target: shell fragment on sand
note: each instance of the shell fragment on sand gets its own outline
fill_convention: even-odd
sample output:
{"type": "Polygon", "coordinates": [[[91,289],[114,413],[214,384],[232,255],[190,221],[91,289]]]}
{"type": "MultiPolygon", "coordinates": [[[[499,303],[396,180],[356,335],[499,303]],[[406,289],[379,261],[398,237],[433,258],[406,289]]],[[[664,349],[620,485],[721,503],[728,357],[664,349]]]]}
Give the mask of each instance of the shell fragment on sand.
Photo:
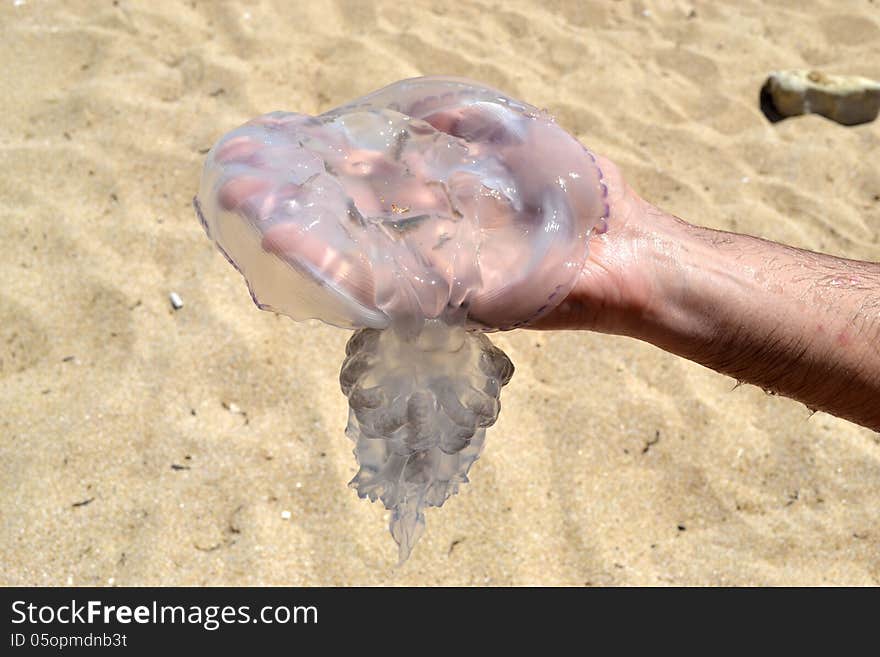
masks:
{"type": "Polygon", "coordinates": [[[790,70],[773,72],[768,78],[762,90],[762,107],[771,121],[811,113],[819,114],[843,125],[856,125],[869,122],[876,118],[880,109],[880,82],[857,76],[842,76],[830,75],[814,70],[790,70]],[[770,116],[773,109],[778,116],[770,116]],[[769,101],[772,107],[765,107],[769,101]]]}

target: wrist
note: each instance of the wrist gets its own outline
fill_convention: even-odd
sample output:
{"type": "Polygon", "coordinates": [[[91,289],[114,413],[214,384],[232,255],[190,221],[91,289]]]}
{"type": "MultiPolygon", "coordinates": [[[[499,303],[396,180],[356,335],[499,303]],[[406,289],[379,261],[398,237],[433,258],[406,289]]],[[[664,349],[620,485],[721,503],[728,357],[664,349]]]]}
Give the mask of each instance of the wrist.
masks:
{"type": "Polygon", "coordinates": [[[621,322],[622,334],[637,338],[676,354],[697,360],[718,338],[717,329],[722,320],[749,312],[747,301],[755,292],[754,270],[739,261],[741,253],[732,254],[723,247],[735,237],[728,233],[695,226],[642,201],[645,206],[641,215],[644,219],[633,229],[639,232],[634,239],[634,269],[643,280],[630,285],[631,297],[623,306],[625,314],[621,322]]]}
{"type": "Polygon", "coordinates": [[[702,288],[707,284],[707,263],[711,262],[712,254],[705,241],[694,234],[702,230],[636,197],[634,204],[638,206],[637,221],[630,220],[626,228],[630,251],[625,273],[629,280],[619,288],[625,291],[615,312],[609,314],[609,321],[615,329],[609,332],[636,338],[676,352],[687,343],[708,339],[709,327],[702,319],[708,311],[702,288]]]}

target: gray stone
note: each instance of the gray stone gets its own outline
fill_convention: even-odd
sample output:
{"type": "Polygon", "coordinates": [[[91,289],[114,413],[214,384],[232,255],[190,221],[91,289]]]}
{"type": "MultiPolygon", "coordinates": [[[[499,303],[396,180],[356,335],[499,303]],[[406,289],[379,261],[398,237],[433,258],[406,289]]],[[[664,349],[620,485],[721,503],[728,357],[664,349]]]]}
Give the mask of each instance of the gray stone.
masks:
{"type": "Polygon", "coordinates": [[[880,83],[864,77],[830,75],[814,70],[790,70],[774,72],[770,75],[763,89],[768,94],[774,108],[782,118],[811,113],[819,114],[844,125],[855,125],[873,121],[880,110],[880,83]]]}

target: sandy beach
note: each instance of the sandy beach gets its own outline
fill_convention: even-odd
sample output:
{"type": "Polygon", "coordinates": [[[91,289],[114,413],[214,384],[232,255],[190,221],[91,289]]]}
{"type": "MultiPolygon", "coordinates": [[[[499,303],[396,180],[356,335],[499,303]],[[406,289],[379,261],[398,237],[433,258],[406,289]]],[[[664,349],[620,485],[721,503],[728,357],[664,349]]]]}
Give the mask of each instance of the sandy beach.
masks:
{"type": "Polygon", "coordinates": [[[0,7],[0,116],[0,446],[0,585],[880,585],[880,434],[735,381],[635,340],[591,333],[514,331],[492,337],[518,367],[502,396],[503,410],[462,493],[427,513],[427,532],[402,568],[381,505],[360,500],[346,485],[357,469],[344,431],[348,407],[337,382],[347,331],[257,311],[241,278],[208,241],[191,208],[206,151],[222,134],[258,114],[280,109],[316,114],[401,78],[437,74],[473,77],[548,110],[586,145],[618,162],[631,185],[650,201],[689,221],[855,259],[880,261],[880,121],[847,128],[815,115],[770,124],[758,107],[759,90],[770,71],[797,67],[880,79],[880,3],[871,0],[779,1],[406,2],[56,2],[4,0],[0,7]],[[184,301],[178,311],[168,301],[173,291],[184,301]]]}

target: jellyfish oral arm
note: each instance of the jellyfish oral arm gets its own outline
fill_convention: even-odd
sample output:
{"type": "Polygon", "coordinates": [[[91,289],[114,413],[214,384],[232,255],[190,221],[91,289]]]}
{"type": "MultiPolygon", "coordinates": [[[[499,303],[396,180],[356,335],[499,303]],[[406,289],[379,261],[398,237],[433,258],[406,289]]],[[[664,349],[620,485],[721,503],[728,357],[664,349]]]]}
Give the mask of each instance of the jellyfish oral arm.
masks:
{"type": "Polygon", "coordinates": [[[513,375],[513,363],[484,335],[446,326],[434,319],[424,326],[417,340],[402,339],[394,330],[360,329],[349,340],[340,377],[341,388],[349,400],[349,420],[346,434],[354,443],[359,469],[349,485],[363,498],[378,499],[391,511],[390,530],[398,545],[400,563],[407,559],[425,527],[424,508],[440,506],[466,482],[469,470],[483,450],[486,428],[494,423],[500,410],[500,391],[513,375]]]}

